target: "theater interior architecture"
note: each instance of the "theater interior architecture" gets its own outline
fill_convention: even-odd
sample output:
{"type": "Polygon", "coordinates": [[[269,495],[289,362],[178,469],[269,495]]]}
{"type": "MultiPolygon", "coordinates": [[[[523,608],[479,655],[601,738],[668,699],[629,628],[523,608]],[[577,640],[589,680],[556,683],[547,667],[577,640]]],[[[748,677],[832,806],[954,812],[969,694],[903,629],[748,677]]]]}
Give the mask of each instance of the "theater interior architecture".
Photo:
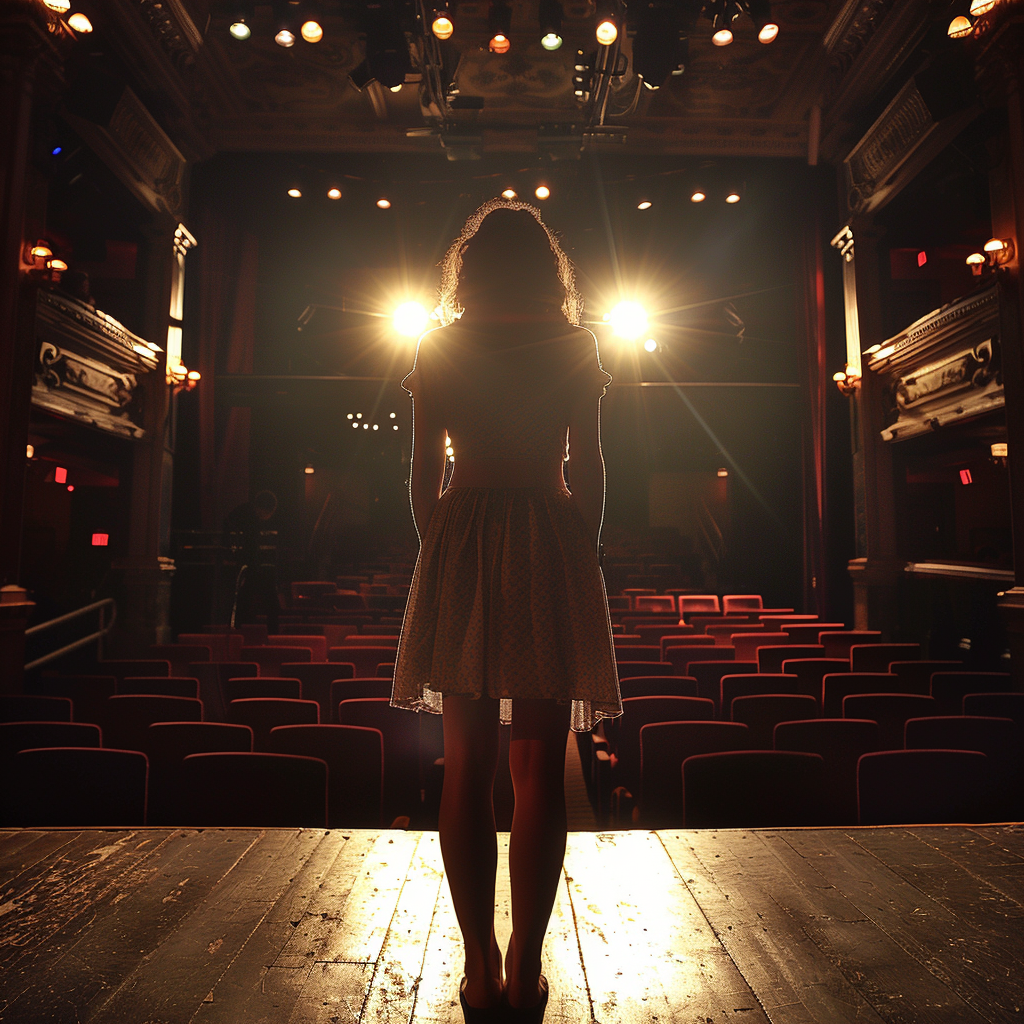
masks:
{"type": "MultiPolygon", "coordinates": [[[[437,840],[445,750],[440,717],[390,707],[394,663],[419,543],[410,510],[412,402],[402,386],[423,331],[438,323],[438,264],[469,213],[497,195],[532,202],[567,247],[610,385],[600,405],[607,484],[601,556],[624,712],[566,743],[568,850],[544,954],[550,1018],[565,1021],[1011,1021],[1024,1005],[1024,470],[1024,288],[1024,1],[991,0],[0,0],[0,1018],[13,1021],[460,1021],[461,940],[437,840]]],[[[515,794],[501,759],[493,796],[499,837],[498,934],[503,945],[511,927],[506,866],[515,794]]]]}

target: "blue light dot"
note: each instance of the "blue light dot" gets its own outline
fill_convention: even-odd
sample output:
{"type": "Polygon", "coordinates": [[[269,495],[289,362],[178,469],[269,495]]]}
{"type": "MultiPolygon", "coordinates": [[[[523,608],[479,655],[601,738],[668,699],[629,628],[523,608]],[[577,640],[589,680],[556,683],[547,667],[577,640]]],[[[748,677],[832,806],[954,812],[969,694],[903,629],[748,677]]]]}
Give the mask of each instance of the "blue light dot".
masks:
{"type": "Polygon", "coordinates": [[[62,151],[62,147],[58,145],[53,148],[51,152],[53,156],[61,155],[62,151]]]}

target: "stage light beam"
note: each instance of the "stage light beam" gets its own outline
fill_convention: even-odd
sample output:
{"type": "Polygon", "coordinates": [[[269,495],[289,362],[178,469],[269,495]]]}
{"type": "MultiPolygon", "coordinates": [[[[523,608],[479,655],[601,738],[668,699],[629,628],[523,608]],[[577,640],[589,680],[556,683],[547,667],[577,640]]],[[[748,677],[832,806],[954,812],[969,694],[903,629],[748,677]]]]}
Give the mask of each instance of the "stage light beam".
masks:
{"type": "Polygon", "coordinates": [[[628,300],[618,303],[611,311],[609,317],[609,322],[615,335],[626,340],[634,341],[647,331],[648,317],[645,309],[640,303],[628,300]]]}
{"type": "Polygon", "coordinates": [[[399,334],[406,337],[418,337],[426,328],[429,318],[426,310],[419,302],[411,301],[402,304],[394,310],[393,321],[394,329],[399,334]]]}

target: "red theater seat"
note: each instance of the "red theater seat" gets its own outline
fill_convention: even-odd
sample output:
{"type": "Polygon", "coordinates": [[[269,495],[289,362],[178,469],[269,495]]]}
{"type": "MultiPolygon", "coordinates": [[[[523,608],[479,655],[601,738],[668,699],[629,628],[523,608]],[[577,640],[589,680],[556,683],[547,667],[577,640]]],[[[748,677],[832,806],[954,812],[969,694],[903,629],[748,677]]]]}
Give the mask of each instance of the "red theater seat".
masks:
{"type": "Polygon", "coordinates": [[[0,722],[44,721],[57,722],[71,722],[73,708],[72,701],[69,697],[20,694],[2,694],[0,698],[0,722]]]}
{"type": "Polygon", "coordinates": [[[259,667],[258,674],[262,676],[282,677],[281,665],[287,662],[308,662],[312,661],[310,650],[304,647],[282,646],[271,646],[247,646],[242,648],[241,655],[243,661],[255,662],[259,667]]]}
{"type": "Polygon", "coordinates": [[[623,698],[659,695],[697,697],[697,681],[691,676],[649,676],[647,677],[630,677],[620,681],[620,693],[623,698]]]}
{"type": "MultiPolygon", "coordinates": [[[[899,685],[894,689],[898,692],[918,693],[931,696],[931,677],[936,672],[954,672],[963,667],[962,663],[953,661],[897,660],[889,664],[888,671],[896,676],[899,685]]],[[[959,712],[959,701],[955,710],[949,713],[959,712]]]]}
{"type": "Polygon", "coordinates": [[[682,674],[675,671],[673,664],[667,661],[660,662],[656,661],[617,661],[617,671],[620,680],[632,677],[654,675],[675,675],[682,674]]]}
{"type": "Polygon", "coordinates": [[[225,704],[228,708],[233,700],[266,697],[271,698],[302,699],[300,679],[285,677],[258,676],[230,678],[221,685],[225,704]]]}
{"type": "Polygon", "coordinates": [[[12,775],[20,781],[12,795],[11,824],[21,827],[42,828],[85,828],[104,827],[125,828],[145,825],[148,763],[145,753],[138,751],[91,747],[30,748],[16,753],[12,760],[12,775]]]}
{"type": "Polygon", "coordinates": [[[798,681],[796,676],[780,673],[767,674],[763,673],[723,675],[720,682],[720,691],[718,704],[720,717],[725,720],[732,720],[732,703],[734,698],[744,696],[793,693],[798,681]]]}
{"type": "Polygon", "coordinates": [[[383,819],[383,735],[376,729],[336,724],[276,726],[270,732],[270,750],[277,753],[317,757],[328,765],[328,828],[381,828],[385,826],[383,819]]]}
{"type": "Polygon", "coordinates": [[[987,756],[979,751],[935,749],[898,750],[890,749],[862,755],[858,762],[857,780],[859,825],[932,824],[984,821],[984,796],[988,791],[990,772],[987,756]]]}
{"type": "Polygon", "coordinates": [[[232,721],[250,726],[254,733],[253,749],[257,751],[266,751],[270,732],[274,726],[298,724],[319,724],[319,706],[316,702],[298,699],[270,698],[233,699],[227,707],[232,721]]]}
{"type": "Polygon", "coordinates": [[[919,659],[921,652],[920,645],[915,643],[906,644],[855,644],[850,649],[851,672],[887,672],[891,662],[919,659]]]}
{"type": "MultiPolygon", "coordinates": [[[[153,645],[148,649],[152,659],[167,661],[170,665],[169,676],[188,676],[188,665],[193,662],[212,661],[211,650],[213,645],[187,644],[177,644],[153,645]]],[[[140,672],[132,674],[139,677],[155,673],[140,672]]]]}
{"type": "Polygon", "coordinates": [[[757,651],[759,647],[789,644],[790,638],[787,633],[764,630],[733,634],[732,643],[736,652],[735,656],[737,660],[752,661],[758,661],[757,651]]]}
{"type": "Polygon", "coordinates": [[[761,595],[748,594],[744,595],[733,594],[722,596],[722,610],[724,614],[739,612],[756,612],[763,608],[763,601],[761,595]]]}
{"type": "Polygon", "coordinates": [[[689,663],[690,674],[697,682],[697,696],[711,699],[715,706],[715,716],[720,719],[721,678],[726,675],[743,674],[756,674],[757,666],[755,662],[740,662],[724,661],[698,661],[689,663]]]}
{"type": "Polygon", "coordinates": [[[948,671],[937,671],[930,676],[930,693],[936,702],[936,713],[946,715],[960,714],[964,708],[964,699],[968,694],[979,693],[991,693],[1011,689],[1011,678],[1008,673],[948,671]]]}
{"type": "Polygon", "coordinates": [[[980,692],[964,694],[962,710],[964,714],[1001,717],[1009,717],[1024,728],[1024,693],[1012,692],[980,692]]]}
{"type": "Polygon", "coordinates": [[[395,647],[391,645],[347,645],[329,648],[329,661],[334,662],[351,663],[354,667],[354,675],[359,677],[368,676],[376,674],[377,668],[381,663],[394,662],[395,658],[395,647]]]}
{"type": "Polygon", "coordinates": [[[824,776],[824,761],[819,754],[765,750],[746,750],[693,755],[684,761],[681,768],[683,790],[684,828],[755,828],[817,825],[822,821],[822,791],[824,776]]]}
{"type": "Polygon", "coordinates": [[[193,677],[128,677],[115,683],[115,695],[147,695],[184,697],[199,700],[199,681],[193,677]]]}
{"type": "Polygon", "coordinates": [[[151,723],[163,721],[203,721],[203,704],[200,699],[172,696],[131,694],[109,696],[102,721],[104,746],[124,750],[144,750],[145,738],[151,723]]]}
{"type": "Polygon", "coordinates": [[[819,636],[818,642],[825,646],[825,658],[841,658],[849,661],[851,647],[856,644],[864,644],[881,640],[881,631],[838,630],[836,631],[823,631],[819,636]]]}
{"type": "Polygon", "coordinates": [[[265,752],[213,752],[190,754],[183,759],[182,774],[184,786],[193,795],[188,807],[189,820],[180,824],[194,827],[327,828],[328,765],[320,758],[265,752]]]}
{"type": "MultiPolygon", "coordinates": [[[[268,646],[292,646],[306,649],[310,651],[310,661],[316,663],[327,662],[327,641],[323,635],[294,635],[289,633],[283,634],[268,635],[267,642],[268,646]]],[[[298,661],[304,660],[300,657],[293,660],[298,661]]]]}
{"type": "Polygon", "coordinates": [[[819,645],[805,645],[783,644],[757,648],[758,671],[768,673],[783,672],[782,666],[783,662],[789,659],[809,659],[823,657],[825,649],[819,645]]]}
{"type": "Polygon", "coordinates": [[[822,680],[822,717],[829,718],[843,717],[843,702],[846,696],[855,694],[884,693],[896,692],[895,688],[898,682],[897,677],[888,673],[860,673],[840,672],[826,674],[822,680]]]}
{"type": "Polygon", "coordinates": [[[773,693],[738,696],[733,699],[731,706],[731,721],[745,723],[748,727],[751,747],[755,749],[772,749],[774,729],[778,723],[813,718],[817,715],[818,705],[814,698],[806,695],[773,693]]]}
{"type": "Polygon", "coordinates": [[[678,607],[679,614],[681,618],[696,614],[721,614],[721,609],[718,595],[680,595],[678,607]]]}
{"type": "Polygon", "coordinates": [[[879,724],[882,748],[889,750],[901,749],[904,744],[904,726],[907,719],[913,717],[930,716],[934,711],[935,703],[932,697],[914,694],[886,693],[851,694],[843,699],[843,717],[876,720],[879,724]]]}
{"type": "Polygon", "coordinates": [[[331,720],[336,723],[339,705],[343,700],[364,699],[376,699],[385,698],[390,700],[393,687],[393,680],[377,676],[338,679],[331,684],[329,699],[332,711],[331,720]]]}

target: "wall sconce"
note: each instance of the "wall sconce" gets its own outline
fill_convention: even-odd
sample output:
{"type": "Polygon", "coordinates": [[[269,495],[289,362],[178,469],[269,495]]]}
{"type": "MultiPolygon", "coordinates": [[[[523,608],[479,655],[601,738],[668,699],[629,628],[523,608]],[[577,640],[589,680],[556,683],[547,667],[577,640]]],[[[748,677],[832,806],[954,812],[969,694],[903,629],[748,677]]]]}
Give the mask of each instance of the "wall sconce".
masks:
{"type": "Polygon", "coordinates": [[[990,238],[984,245],[983,249],[991,266],[1004,265],[1013,259],[1015,254],[1015,247],[1012,239],[990,238]]]}
{"type": "Polygon", "coordinates": [[[175,394],[184,391],[193,391],[201,379],[201,371],[193,370],[188,370],[184,363],[180,362],[175,366],[169,369],[166,377],[168,385],[171,385],[175,394]]]}
{"type": "Polygon", "coordinates": [[[859,389],[861,380],[860,375],[847,365],[846,369],[833,375],[833,379],[836,383],[839,389],[845,396],[850,397],[859,389]]]}
{"type": "Polygon", "coordinates": [[[993,460],[997,465],[1005,466],[1008,454],[1008,446],[1007,442],[998,442],[990,444],[990,452],[993,460]]]}
{"type": "Polygon", "coordinates": [[[985,255],[979,252],[971,253],[967,258],[965,262],[971,269],[973,276],[981,276],[983,268],[987,262],[985,255]]]}

